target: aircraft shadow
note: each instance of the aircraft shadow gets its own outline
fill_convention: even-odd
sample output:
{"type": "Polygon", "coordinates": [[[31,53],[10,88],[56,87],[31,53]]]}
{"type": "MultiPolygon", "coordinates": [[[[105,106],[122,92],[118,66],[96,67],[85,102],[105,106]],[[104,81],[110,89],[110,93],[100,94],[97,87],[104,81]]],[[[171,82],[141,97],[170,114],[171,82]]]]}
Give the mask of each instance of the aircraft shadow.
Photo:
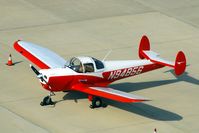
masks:
{"type": "Polygon", "coordinates": [[[183,117],[173,112],[156,107],[148,104],[142,103],[120,103],[115,101],[107,100],[106,101],[107,104],[123,110],[139,115],[145,117],[156,120],[163,121],[178,121],[182,119],[183,119],[183,117]]]}
{"type": "MultiPolygon", "coordinates": [[[[123,110],[136,114],[141,115],[141,116],[156,120],[163,121],[178,121],[182,119],[183,117],[177,114],[170,111],[165,110],[154,106],[143,103],[122,103],[114,101],[107,99],[103,99],[103,100],[106,104],[123,110]]],[[[87,99],[87,95],[83,93],[74,91],[72,91],[63,96],[63,100],[73,100],[77,103],[79,99],[87,99]]]]}
{"type": "Polygon", "coordinates": [[[74,100],[77,104],[78,102],[78,100],[81,99],[86,99],[88,97],[87,94],[81,92],[75,91],[69,91],[68,93],[64,95],[63,100],[74,100]]]}
{"type": "Polygon", "coordinates": [[[184,72],[181,76],[176,76],[174,70],[167,70],[169,71],[165,71],[165,73],[170,72],[174,77],[175,75],[175,78],[179,81],[184,81],[192,84],[199,85],[199,80],[196,78],[192,76],[190,76],[188,72],[184,72]]]}
{"type": "MultiPolygon", "coordinates": [[[[142,103],[132,103],[128,104],[126,103],[122,103],[106,99],[104,99],[105,103],[107,103],[107,104],[126,111],[130,112],[152,119],[162,121],[178,121],[182,119],[183,119],[183,117],[173,112],[156,107],[148,104],[142,103]]],[[[199,85],[199,80],[191,76],[186,72],[182,75],[178,77],[176,75],[175,78],[175,79],[166,80],[152,81],[143,82],[131,83],[130,82],[124,83],[118,83],[110,85],[112,88],[126,92],[130,92],[145,89],[155,87],[163,85],[170,84],[183,81],[198,85],[199,85]]],[[[87,98],[87,95],[83,93],[74,91],[67,93],[63,98],[63,100],[73,100],[78,103],[78,99],[83,99],[87,98]]],[[[170,72],[175,75],[174,72],[171,70],[165,72],[170,72]]]]}
{"type": "Polygon", "coordinates": [[[165,72],[171,72],[175,77],[175,79],[163,80],[154,81],[140,82],[135,82],[137,83],[131,82],[121,83],[111,84],[110,87],[118,90],[126,92],[130,92],[139,90],[146,89],[159,86],[164,85],[170,84],[183,81],[186,82],[197,85],[199,85],[199,80],[189,75],[188,72],[186,72],[182,75],[180,76],[176,76],[173,71],[174,70],[170,70],[165,72]]]}

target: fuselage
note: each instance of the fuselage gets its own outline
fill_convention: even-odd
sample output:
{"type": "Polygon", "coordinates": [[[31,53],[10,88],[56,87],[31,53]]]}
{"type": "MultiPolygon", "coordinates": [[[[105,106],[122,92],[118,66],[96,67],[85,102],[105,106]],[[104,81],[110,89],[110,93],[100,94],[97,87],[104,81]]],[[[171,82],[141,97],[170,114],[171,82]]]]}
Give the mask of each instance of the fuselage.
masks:
{"type": "Polygon", "coordinates": [[[153,63],[148,60],[126,60],[122,61],[104,61],[103,63],[105,68],[98,70],[97,69],[92,72],[79,72],[75,71],[68,66],[61,68],[48,69],[44,69],[40,70],[40,74],[41,72],[46,82],[40,80],[41,83],[44,88],[50,91],[58,91],[73,90],[73,86],[79,84],[90,86],[99,86],[104,87],[117,80],[133,76],[149,71],[163,67],[164,66],[153,63]]]}

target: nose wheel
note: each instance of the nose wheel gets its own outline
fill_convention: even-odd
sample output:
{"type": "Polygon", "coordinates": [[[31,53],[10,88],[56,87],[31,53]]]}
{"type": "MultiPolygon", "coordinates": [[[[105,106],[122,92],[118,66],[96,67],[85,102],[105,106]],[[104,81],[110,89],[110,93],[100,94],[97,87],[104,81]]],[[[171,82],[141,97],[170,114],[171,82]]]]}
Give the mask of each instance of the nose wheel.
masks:
{"type": "Polygon", "coordinates": [[[48,96],[44,97],[40,104],[41,106],[54,105],[55,105],[55,102],[53,102],[51,96],[56,95],[52,92],[50,92],[50,94],[48,96]]]}

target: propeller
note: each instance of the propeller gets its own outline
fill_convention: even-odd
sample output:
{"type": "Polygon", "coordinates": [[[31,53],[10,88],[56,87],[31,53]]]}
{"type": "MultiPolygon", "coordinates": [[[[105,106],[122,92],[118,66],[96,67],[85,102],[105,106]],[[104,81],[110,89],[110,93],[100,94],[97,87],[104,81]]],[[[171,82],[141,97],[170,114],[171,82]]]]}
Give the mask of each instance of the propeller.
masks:
{"type": "Polygon", "coordinates": [[[30,64],[30,68],[34,71],[37,76],[40,74],[42,73],[39,73],[39,72],[34,66],[30,64]]]}
{"type": "MultiPolygon", "coordinates": [[[[49,83],[44,79],[43,74],[38,71],[34,66],[30,64],[30,67],[37,76],[37,78],[41,80],[41,81],[46,83],[49,87],[51,90],[51,87],[49,83]]],[[[53,93],[49,95],[56,95],[52,92],[50,93],[53,93]]]]}
{"type": "Polygon", "coordinates": [[[43,83],[43,80],[46,84],[47,83],[44,79],[42,73],[39,72],[34,66],[30,64],[30,67],[37,76],[37,78],[41,80],[43,83]]]}

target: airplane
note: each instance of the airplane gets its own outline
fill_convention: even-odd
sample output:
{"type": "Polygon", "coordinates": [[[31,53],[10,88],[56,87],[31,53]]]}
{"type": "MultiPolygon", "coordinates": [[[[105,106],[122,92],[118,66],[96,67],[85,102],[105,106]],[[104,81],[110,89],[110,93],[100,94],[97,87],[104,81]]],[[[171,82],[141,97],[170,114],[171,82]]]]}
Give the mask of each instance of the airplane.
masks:
{"type": "Polygon", "coordinates": [[[88,94],[88,99],[91,103],[90,108],[96,108],[101,107],[105,104],[102,100],[103,98],[113,100],[120,102],[129,103],[149,101],[145,98],[108,87],[108,85],[115,81],[137,75],[154,70],[165,67],[165,66],[172,67],[174,71],[177,76],[182,75],[186,68],[186,59],[185,55],[181,50],[177,53],[175,61],[169,61],[162,58],[157,53],[153,52],[150,48],[150,42],[147,36],[143,35],[140,41],[138,53],[140,60],[118,60],[106,61],[105,59],[101,61],[93,57],[87,56],[80,56],[74,57],[67,61],[55,53],[48,49],[32,43],[19,40],[14,42],[13,46],[15,50],[25,57],[41,69],[38,71],[34,66],[30,64],[31,68],[37,76],[43,88],[49,91],[49,95],[43,98],[40,104],[42,106],[53,105],[56,103],[52,101],[51,96],[55,95],[54,91],[55,92],[62,91],[79,91],[88,94]]]}

